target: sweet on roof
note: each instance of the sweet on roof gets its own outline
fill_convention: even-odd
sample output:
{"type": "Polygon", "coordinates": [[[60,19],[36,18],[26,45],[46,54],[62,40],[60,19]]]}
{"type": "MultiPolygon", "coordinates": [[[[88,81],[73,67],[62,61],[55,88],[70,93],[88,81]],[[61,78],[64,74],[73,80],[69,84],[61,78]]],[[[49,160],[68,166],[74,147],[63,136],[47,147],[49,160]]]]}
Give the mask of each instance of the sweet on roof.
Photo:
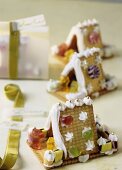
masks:
{"type": "Polygon", "coordinates": [[[50,80],[48,84],[47,89],[50,92],[56,92],[58,95],[58,91],[59,92],[61,96],[63,94],[63,97],[66,97],[66,99],[71,99],[82,98],[86,96],[87,95],[89,95],[93,97],[98,97],[98,96],[116,88],[117,86],[116,79],[113,77],[109,76],[109,77],[104,74],[106,73],[103,72],[101,55],[100,50],[101,49],[97,48],[93,47],[94,48],[87,49],[79,53],[76,53],[76,52],[72,55],[71,60],[67,63],[62,72],[59,80],[50,80]],[[66,93],[65,95],[64,92],[66,93]]]}
{"type": "Polygon", "coordinates": [[[33,150],[46,168],[50,168],[79,162],[85,162],[89,159],[104,155],[108,155],[113,153],[117,151],[117,136],[114,134],[109,132],[107,128],[103,126],[99,123],[98,118],[96,118],[96,123],[95,121],[93,112],[92,101],[90,97],[86,97],[83,99],[77,99],[73,101],[68,101],[64,104],[62,103],[58,103],[54,105],[49,113],[46,124],[44,129],[34,129],[29,132],[29,136],[28,141],[29,145],[33,148],[33,150]],[[37,142],[37,137],[39,139],[37,142]],[[37,145],[39,145],[38,147],[37,149],[37,145]]]}

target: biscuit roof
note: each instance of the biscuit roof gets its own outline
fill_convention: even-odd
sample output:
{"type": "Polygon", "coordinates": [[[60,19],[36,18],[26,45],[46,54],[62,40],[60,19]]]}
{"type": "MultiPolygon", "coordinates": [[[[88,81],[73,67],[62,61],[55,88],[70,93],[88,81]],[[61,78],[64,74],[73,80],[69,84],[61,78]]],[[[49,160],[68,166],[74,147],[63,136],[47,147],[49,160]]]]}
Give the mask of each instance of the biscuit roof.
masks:
{"type": "Polygon", "coordinates": [[[63,110],[64,112],[66,108],[74,109],[72,108],[76,107],[81,106],[85,104],[86,105],[90,106],[92,105],[92,101],[90,97],[86,97],[83,99],[77,99],[73,101],[69,100],[68,102],[67,100],[65,104],[59,103],[55,104],[52,108],[49,114],[46,124],[44,129],[49,130],[51,125],[52,125],[53,137],[54,137],[57,148],[63,150],[65,155],[65,159],[67,156],[67,152],[66,148],[64,144],[64,141],[60,132],[59,126],[59,122],[60,114],[63,110]]]}

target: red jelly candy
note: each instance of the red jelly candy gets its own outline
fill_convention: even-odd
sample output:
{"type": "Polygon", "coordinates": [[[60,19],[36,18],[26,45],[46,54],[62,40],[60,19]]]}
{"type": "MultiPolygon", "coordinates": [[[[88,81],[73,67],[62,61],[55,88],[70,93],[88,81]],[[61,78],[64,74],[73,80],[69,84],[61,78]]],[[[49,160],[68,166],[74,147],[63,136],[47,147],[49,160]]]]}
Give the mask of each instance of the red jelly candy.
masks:
{"type": "Polygon", "coordinates": [[[92,34],[91,32],[88,38],[88,39],[90,43],[90,44],[94,44],[98,43],[99,38],[99,34],[96,32],[92,32],[92,34]]]}
{"type": "Polygon", "coordinates": [[[65,52],[68,50],[68,46],[64,43],[62,43],[62,44],[58,46],[59,50],[58,55],[63,56],[64,56],[65,52]]]}
{"type": "Polygon", "coordinates": [[[43,145],[45,141],[45,134],[39,129],[34,128],[30,134],[29,133],[28,141],[29,145],[34,149],[42,149],[43,147],[43,145]]]}
{"type": "Polygon", "coordinates": [[[73,121],[73,117],[70,115],[66,116],[63,116],[61,119],[62,126],[67,126],[71,125],[73,121]]]}

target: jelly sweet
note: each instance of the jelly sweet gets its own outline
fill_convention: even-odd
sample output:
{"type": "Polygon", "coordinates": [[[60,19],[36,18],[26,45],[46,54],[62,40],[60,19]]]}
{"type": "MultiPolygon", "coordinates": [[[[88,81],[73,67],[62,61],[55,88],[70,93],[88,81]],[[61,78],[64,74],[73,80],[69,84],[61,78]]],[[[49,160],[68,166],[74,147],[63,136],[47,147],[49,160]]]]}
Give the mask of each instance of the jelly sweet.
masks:
{"type": "Polygon", "coordinates": [[[90,44],[94,44],[98,43],[99,38],[99,34],[96,32],[92,32],[92,34],[91,32],[88,38],[88,39],[90,43],[90,44]]]}
{"type": "Polygon", "coordinates": [[[73,122],[73,117],[70,115],[64,115],[66,116],[62,116],[61,119],[62,126],[68,126],[72,124],[73,122]]]}
{"type": "Polygon", "coordinates": [[[29,145],[34,149],[39,149],[37,150],[44,148],[45,145],[46,147],[46,134],[40,129],[38,129],[34,128],[29,134],[28,141],[29,145]]]}

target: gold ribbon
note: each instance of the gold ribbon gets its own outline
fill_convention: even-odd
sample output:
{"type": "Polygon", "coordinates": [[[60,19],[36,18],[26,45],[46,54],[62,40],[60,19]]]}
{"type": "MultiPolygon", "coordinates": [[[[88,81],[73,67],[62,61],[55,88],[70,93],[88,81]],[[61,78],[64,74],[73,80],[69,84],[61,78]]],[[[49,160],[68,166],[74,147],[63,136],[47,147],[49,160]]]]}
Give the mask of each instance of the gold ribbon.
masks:
{"type": "Polygon", "coordinates": [[[14,102],[14,107],[24,107],[24,104],[25,100],[23,95],[18,85],[13,84],[9,84],[5,86],[4,90],[5,94],[9,100],[15,101],[14,102]]]}
{"type": "MultiPolygon", "coordinates": [[[[5,154],[3,159],[0,158],[0,169],[11,169],[15,164],[18,157],[19,151],[19,144],[20,140],[21,132],[20,130],[16,130],[10,129],[9,131],[7,144],[5,154]]],[[[24,105],[24,101],[25,103],[24,97],[19,87],[19,86],[13,84],[9,84],[5,86],[4,90],[6,95],[8,99],[13,100],[14,100],[14,107],[23,107],[24,105]]],[[[15,117],[16,116],[12,117],[12,120],[17,121],[21,121],[23,120],[22,116],[17,116],[15,117]]]]}
{"type": "Polygon", "coordinates": [[[20,33],[17,29],[17,23],[13,22],[10,22],[10,32],[9,47],[9,78],[12,79],[17,79],[18,75],[18,63],[19,49],[20,37],[20,33]]]}

